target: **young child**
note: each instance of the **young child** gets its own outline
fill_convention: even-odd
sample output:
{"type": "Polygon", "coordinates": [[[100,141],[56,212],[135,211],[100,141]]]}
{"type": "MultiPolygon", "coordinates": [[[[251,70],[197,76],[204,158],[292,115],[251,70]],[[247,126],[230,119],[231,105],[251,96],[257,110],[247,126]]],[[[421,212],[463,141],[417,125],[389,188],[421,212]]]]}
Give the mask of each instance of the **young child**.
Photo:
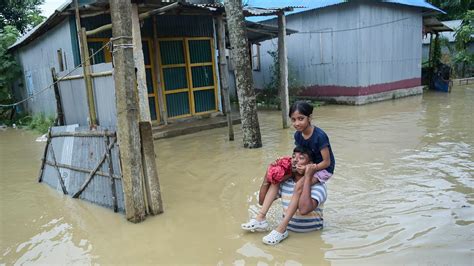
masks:
{"type": "MultiPolygon", "coordinates": [[[[292,124],[296,131],[294,135],[295,141],[295,145],[307,148],[311,151],[311,158],[313,163],[303,166],[294,166],[303,168],[304,172],[313,177],[311,181],[311,186],[318,182],[325,183],[333,174],[335,163],[334,156],[329,142],[329,138],[323,130],[317,127],[311,125],[313,106],[303,101],[297,101],[290,107],[289,114],[292,124]]],[[[261,187],[270,186],[263,194],[261,189],[259,195],[259,202],[262,206],[256,217],[248,222],[241,225],[242,229],[250,231],[264,231],[268,228],[268,224],[266,220],[266,215],[280,188],[280,183],[276,182],[272,183],[265,179],[261,187]]],[[[296,212],[297,206],[293,208],[288,208],[286,215],[292,215],[296,212]]],[[[289,176],[286,172],[284,176],[280,181],[285,181],[289,176]]],[[[268,168],[271,170],[273,164],[268,168]]]]}
{"type": "Polygon", "coordinates": [[[333,174],[335,167],[335,160],[329,140],[328,136],[322,129],[311,124],[313,108],[313,106],[306,102],[302,101],[297,101],[290,107],[289,114],[293,127],[297,130],[294,135],[295,145],[309,148],[313,154],[313,163],[305,168],[311,175],[315,174],[320,182],[326,182],[333,174]]]}

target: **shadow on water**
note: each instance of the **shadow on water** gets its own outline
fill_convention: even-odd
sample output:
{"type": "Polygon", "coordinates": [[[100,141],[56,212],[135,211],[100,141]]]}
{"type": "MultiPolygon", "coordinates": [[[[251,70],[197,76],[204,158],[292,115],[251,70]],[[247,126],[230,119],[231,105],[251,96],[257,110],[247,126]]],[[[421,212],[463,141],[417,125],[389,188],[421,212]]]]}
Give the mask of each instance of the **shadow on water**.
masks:
{"type": "MultiPolygon", "coordinates": [[[[315,121],[330,137],[337,162],[335,175],[328,184],[329,198],[325,206],[325,227],[322,231],[305,234],[290,233],[290,237],[275,248],[261,244],[263,234],[242,232],[239,225],[257,211],[257,191],[267,164],[278,156],[289,154],[293,146],[293,129],[281,130],[280,113],[266,111],[259,114],[264,148],[251,150],[241,148],[242,133],[236,125],[236,142],[226,141],[226,128],[217,129],[155,142],[165,213],[137,225],[126,222],[123,217],[103,208],[62,196],[46,186],[36,184],[36,177],[44,143],[36,143],[33,133],[9,129],[0,133],[0,219],[1,225],[0,248],[0,263],[15,264],[43,263],[74,264],[111,263],[139,264],[284,265],[313,264],[317,265],[392,264],[472,264],[474,240],[474,178],[474,130],[472,121],[474,89],[467,87],[456,87],[451,94],[427,92],[419,96],[355,107],[330,105],[316,109],[315,121]]],[[[279,221],[281,210],[275,201],[268,218],[273,226],[279,221]]]]}

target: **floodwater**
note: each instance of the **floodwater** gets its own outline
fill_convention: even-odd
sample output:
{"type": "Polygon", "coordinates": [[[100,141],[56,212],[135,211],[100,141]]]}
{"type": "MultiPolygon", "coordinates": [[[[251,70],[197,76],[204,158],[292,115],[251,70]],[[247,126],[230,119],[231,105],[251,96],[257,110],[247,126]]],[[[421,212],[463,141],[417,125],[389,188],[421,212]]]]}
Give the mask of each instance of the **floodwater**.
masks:
{"type": "MultiPolygon", "coordinates": [[[[329,134],[337,162],[335,174],[328,184],[329,197],[325,207],[325,228],[321,231],[303,234],[291,233],[288,239],[273,248],[260,243],[263,234],[242,232],[239,225],[257,210],[256,196],[266,165],[278,156],[289,154],[293,146],[292,129],[282,130],[279,112],[259,112],[264,148],[252,150],[242,148],[241,133],[236,125],[236,142],[226,140],[226,127],[155,142],[165,210],[164,214],[149,218],[141,224],[132,224],[110,210],[64,196],[45,185],[36,182],[44,144],[35,142],[37,135],[27,131],[8,129],[0,132],[0,264],[142,264],[273,265],[474,265],[474,89],[472,85],[454,88],[451,94],[427,92],[423,95],[357,107],[330,105],[316,108],[316,123],[329,134]]],[[[275,225],[281,210],[276,201],[268,219],[275,225]]]]}

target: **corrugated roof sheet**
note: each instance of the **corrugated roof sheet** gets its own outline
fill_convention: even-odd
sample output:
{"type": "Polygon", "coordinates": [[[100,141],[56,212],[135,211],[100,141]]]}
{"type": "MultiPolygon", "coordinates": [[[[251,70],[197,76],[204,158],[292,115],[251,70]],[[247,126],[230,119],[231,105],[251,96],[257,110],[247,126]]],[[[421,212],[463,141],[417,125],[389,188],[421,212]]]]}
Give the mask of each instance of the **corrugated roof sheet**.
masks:
{"type": "MultiPolygon", "coordinates": [[[[348,2],[350,0],[249,0],[245,3],[250,7],[271,8],[295,7],[294,11],[286,12],[287,15],[289,15],[316,9],[324,8],[348,2]],[[295,8],[297,7],[303,7],[301,8],[295,8]]],[[[379,0],[379,2],[383,2],[395,4],[417,7],[437,12],[446,13],[438,8],[430,4],[423,0],[379,0]]],[[[249,18],[249,20],[256,22],[271,19],[275,17],[270,16],[265,17],[257,17],[249,18]]]]}
{"type": "MultiPolygon", "coordinates": [[[[454,42],[455,40],[455,31],[461,26],[462,20],[452,20],[450,21],[441,21],[441,23],[447,27],[452,29],[453,31],[440,32],[440,36],[448,39],[449,42],[454,42]]],[[[429,44],[430,42],[430,37],[429,35],[425,35],[422,40],[423,44],[429,44]]]]}

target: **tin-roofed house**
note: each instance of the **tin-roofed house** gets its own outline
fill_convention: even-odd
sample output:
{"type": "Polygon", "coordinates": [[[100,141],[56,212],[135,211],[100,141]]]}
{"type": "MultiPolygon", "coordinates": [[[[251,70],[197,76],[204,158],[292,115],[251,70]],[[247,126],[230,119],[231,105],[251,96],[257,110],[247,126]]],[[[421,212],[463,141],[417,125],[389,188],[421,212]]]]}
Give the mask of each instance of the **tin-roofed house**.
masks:
{"type": "MultiPolygon", "coordinates": [[[[223,6],[219,4],[199,4],[153,0],[132,0],[131,20],[132,36],[112,36],[109,4],[107,0],[69,0],[43,22],[21,38],[8,49],[15,53],[24,70],[24,87],[18,86],[15,91],[17,98],[24,99],[24,108],[31,113],[56,114],[64,119],[58,127],[52,127],[48,135],[44,156],[38,180],[71,195],[120,211],[125,210],[127,218],[132,221],[141,221],[146,213],[160,213],[161,200],[156,172],[151,171],[155,161],[149,120],[166,123],[166,119],[200,116],[206,114],[219,113],[221,106],[218,72],[216,66],[217,43],[215,21],[218,16],[218,25],[223,26],[223,6]],[[138,106],[124,105],[135,114],[140,113],[140,123],[135,123],[138,117],[122,116],[134,122],[130,128],[142,130],[146,126],[147,134],[140,133],[140,145],[129,145],[138,149],[131,153],[137,155],[142,149],[144,166],[125,157],[119,150],[125,148],[117,146],[124,128],[117,125],[117,113],[119,101],[115,101],[116,85],[114,79],[113,53],[115,49],[132,49],[136,76],[137,90],[126,92],[139,94],[138,106]],[[136,173],[143,170],[143,175],[122,176],[122,169],[133,165],[136,173]],[[142,117],[144,109],[151,118],[142,117]],[[114,42],[125,38],[128,42],[114,42]]],[[[247,26],[259,29],[250,36],[258,41],[268,35],[265,31],[275,29],[267,26],[258,27],[254,22],[247,26]]],[[[258,14],[282,14],[280,9],[262,10],[258,14]]],[[[225,36],[219,36],[219,46],[225,46],[225,36]]],[[[246,14],[253,15],[253,11],[247,9],[246,14]]]]}
{"type": "MultiPolygon", "coordinates": [[[[299,96],[356,105],[422,93],[421,80],[423,17],[439,13],[444,11],[422,0],[381,0],[377,1],[359,0],[350,1],[338,0],[317,1],[265,0],[251,0],[247,4],[265,7],[300,5],[305,7],[287,13],[287,27],[299,31],[287,37],[288,61],[293,74],[303,88],[299,96]]],[[[254,71],[254,83],[256,88],[262,88],[271,81],[271,72],[269,68],[274,62],[267,52],[276,50],[276,40],[262,42],[260,47],[261,67],[259,71],[254,71]]],[[[271,17],[256,17],[249,19],[266,24],[276,25],[276,19],[271,17]]]]}
{"type": "MultiPolygon", "coordinates": [[[[144,77],[151,121],[162,122],[171,119],[200,116],[204,114],[219,113],[222,109],[217,61],[217,42],[215,26],[215,17],[225,12],[222,4],[200,4],[181,1],[138,0],[132,1],[137,7],[136,15],[140,23],[141,46],[143,51],[144,77]]],[[[107,0],[78,0],[77,11],[74,0],[68,0],[46,20],[17,41],[9,49],[15,53],[23,69],[25,83],[14,90],[17,99],[31,98],[23,104],[23,109],[30,113],[55,114],[56,110],[55,92],[51,89],[53,81],[51,70],[54,67],[59,76],[72,83],[59,89],[62,93],[69,90],[69,97],[62,97],[62,107],[66,116],[66,124],[88,125],[87,102],[85,93],[80,94],[71,88],[84,82],[76,79],[81,77],[81,72],[74,71],[81,63],[81,54],[78,25],[84,28],[87,41],[87,52],[91,56],[94,98],[99,126],[115,126],[114,87],[109,83],[100,83],[97,78],[112,74],[112,53],[109,41],[112,36],[109,6],[107,0]],[[76,13],[80,14],[80,19],[76,19],[76,13]]],[[[258,34],[253,31],[252,38],[260,41],[272,35],[264,33],[273,27],[263,27],[258,34]]],[[[276,11],[260,9],[260,14],[271,13],[276,11]]],[[[137,78],[140,87],[140,70],[137,68],[137,78]]],[[[255,27],[256,23],[252,23],[247,27],[255,27]]],[[[253,12],[246,10],[248,16],[253,12]]],[[[191,1],[195,2],[210,2],[208,1],[191,1]]]]}

